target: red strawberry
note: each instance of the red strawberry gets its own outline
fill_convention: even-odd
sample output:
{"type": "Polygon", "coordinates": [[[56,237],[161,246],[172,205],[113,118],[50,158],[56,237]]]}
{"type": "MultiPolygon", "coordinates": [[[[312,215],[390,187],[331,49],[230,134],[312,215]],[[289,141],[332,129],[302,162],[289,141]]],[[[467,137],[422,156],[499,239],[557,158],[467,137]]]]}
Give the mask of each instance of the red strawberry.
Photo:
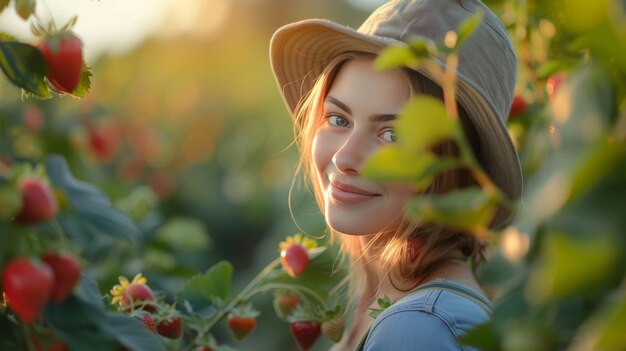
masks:
{"type": "Polygon", "coordinates": [[[158,334],[167,338],[174,339],[178,339],[182,334],[182,320],[179,316],[175,316],[175,317],[165,320],[156,323],[156,328],[158,334]]]}
{"type": "Polygon", "coordinates": [[[552,101],[558,89],[561,84],[566,78],[566,74],[561,72],[550,75],[546,81],[546,90],[548,94],[550,100],[552,101]]]}
{"type": "Polygon", "coordinates": [[[308,253],[306,249],[300,244],[293,243],[281,251],[281,262],[283,267],[291,277],[295,277],[305,271],[306,267],[308,266],[309,260],[308,253]]]}
{"type": "Polygon", "coordinates": [[[42,55],[47,65],[47,72],[46,76],[51,84],[59,91],[68,93],[72,93],[77,87],[81,77],[83,67],[82,44],[80,40],[71,32],[65,32],[44,38],[37,46],[42,55]]]}
{"type": "Polygon", "coordinates": [[[156,309],[152,302],[156,301],[154,294],[149,286],[144,284],[138,283],[130,283],[124,289],[120,303],[121,307],[126,310],[131,309],[135,309],[143,307],[143,309],[149,312],[154,312],[156,309]]]}
{"type": "Polygon", "coordinates": [[[16,215],[16,222],[23,224],[34,224],[46,221],[56,216],[58,209],[58,203],[55,195],[50,186],[37,178],[31,177],[23,179],[20,183],[19,187],[22,197],[23,203],[21,211],[16,215]]]}
{"type": "Polygon", "coordinates": [[[299,304],[299,296],[295,295],[283,293],[275,296],[273,303],[274,308],[277,315],[281,318],[285,318],[290,315],[293,311],[299,304]]]}
{"type": "Polygon", "coordinates": [[[43,125],[43,114],[40,108],[35,105],[29,105],[24,108],[23,114],[23,124],[26,130],[32,133],[36,133],[40,131],[43,125]]]}
{"type": "Polygon", "coordinates": [[[47,351],[67,351],[68,349],[67,345],[62,341],[58,340],[57,340],[55,341],[54,341],[48,346],[47,351]]]}
{"type": "Polygon", "coordinates": [[[345,327],[345,321],[341,316],[336,318],[330,319],[323,322],[321,326],[321,331],[323,335],[329,339],[334,342],[339,342],[343,335],[345,327]]]}
{"type": "Polygon", "coordinates": [[[54,273],[54,285],[51,300],[56,303],[61,303],[72,293],[73,289],[80,279],[81,269],[79,261],[72,255],[65,253],[47,253],[42,258],[45,263],[51,267],[54,273]]]}
{"type": "Polygon", "coordinates": [[[199,346],[194,350],[197,351],[213,351],[213,349],[211,347],[204,345],[200,346],[199,346]]]}
{"type": "Polygon", "coordinates": [[[157,333],[157,328],[154,319],[152,315],[148,313],[146,313],[141,320],[148,330],[154,333],[157,333]]]}
{"type": "Polygon", "coordinates": [[[230,314],[227,321],[230,329],[232,333],[236,340],[241,341],[250,333],[255,329],[256,325],[256,318],[252,317],[247,317],[230,314]]]}
{"type": "Polygon", "coordinates": [[[316,322],[308,321],[298,321],[290,324],[291,332],[295,338],[300,350],[305,351],[310,349],[319,337],[321,332],[320,324],[316,322]]]}
{"type": "Polygon", "coordinates": [[[520,95],[515,95],[513,100],[512,103],[510,111],[510,116],[518,116],[522,114],[527,110],[528,104],[524,97],[520,95]]]}
{"type": "Polygon", "coordinates": [[[20,258],[12,261],[4,267],[3,274],[3,288],[7,299],[13,310],[25,325],[30,325],[36,320],[47,303],[53,290],[54,278],[54,274],[51,268],[45,265],[27,258],[20,258]]]}
{"type": "Polygon", "coordinates": [[[119,135],[119,131],[117,126],[113,124],[105,124],[97,127],[89,127],[88,144],[90,150],[93,155],[99,162],[106,163],[111,162],[116,156],[119,146],[118,141],[119,135]]]}

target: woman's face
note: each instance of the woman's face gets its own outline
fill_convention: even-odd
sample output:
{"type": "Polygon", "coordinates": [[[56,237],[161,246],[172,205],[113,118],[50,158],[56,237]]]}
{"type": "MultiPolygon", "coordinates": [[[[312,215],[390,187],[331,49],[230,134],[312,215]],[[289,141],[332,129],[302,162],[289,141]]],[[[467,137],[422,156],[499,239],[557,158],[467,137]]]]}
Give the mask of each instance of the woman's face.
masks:
{"type": "Polygon", "coordinates": [[[360,170],[363,163],[370,154],[383,146],[395,142],[394,120],[411,96],[408,77],[402,70],[379,71],[374,68],[373,59],[361,58],[347,61],[340,70],[325,99],[320,123],[313,140],[312,151],[313,160],[319,185],[323,192],[326,221],[331,228],[341,233],[352,235],[368,235],[383,232],[395,231],[402,219],[404,206],[414,193],[410,185],[402,183],[377,183],[368,181],[362,177],[360,170]]]}

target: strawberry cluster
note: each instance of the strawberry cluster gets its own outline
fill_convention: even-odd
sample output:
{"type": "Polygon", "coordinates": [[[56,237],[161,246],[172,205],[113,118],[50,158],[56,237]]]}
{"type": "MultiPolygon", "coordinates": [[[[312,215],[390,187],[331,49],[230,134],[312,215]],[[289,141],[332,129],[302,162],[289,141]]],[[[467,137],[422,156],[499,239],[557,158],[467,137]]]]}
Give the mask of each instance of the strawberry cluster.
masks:
{"type": "Polygon", "coordinates": [[[147,284],[147,279],[140,272],[130,282],[123,276],[119,278],[120,284],[114,286],[110,292],[112,296],[111,304],[117,304],[120,310],[142,321],[145,326],[149,331],[169,339],[177,339],[181,337],[183,330],[183,322],[181,317],[175,307],[166,303],[161,301],[157,301],[155,294],[147,284]]]}
{"type": "Polygon", "coordinates": [[[71,294],[74,288],[80,279],[81,270],[79,260],[69,253],[60,253],[50,252],[45,254],[40,258],[22,257],[16,258],[8,262],[2,270],[2,287],[6,305],[10,306],[13,311],[24,325],[31,325],[38,319],[44,307],[50,302],[58,304],[63,303],[71,294]]]}

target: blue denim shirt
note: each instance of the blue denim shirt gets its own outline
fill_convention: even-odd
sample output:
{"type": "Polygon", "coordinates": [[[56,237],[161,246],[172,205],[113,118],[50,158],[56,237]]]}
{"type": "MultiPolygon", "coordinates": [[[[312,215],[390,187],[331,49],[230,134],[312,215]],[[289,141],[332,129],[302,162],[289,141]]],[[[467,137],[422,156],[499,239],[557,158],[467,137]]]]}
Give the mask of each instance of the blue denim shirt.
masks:
{"type": "Polygon", "coordinates": [[[431,283],[447,285],[454,289],[448,289],[437,287],[423,288],[407,295],[382,312],[373,323],[364,348],[365,351],[374,351],[443,350],[463,350],[467,351],[476,349],[459,344],[457,338],[477,325],[489,320],[491,305],[483,294],[461,283],[449,280],[437,279],[431,283]],[[478,302],[462,293],[457,292],[458,288],[477,297],[482,303],[478,302]]]}

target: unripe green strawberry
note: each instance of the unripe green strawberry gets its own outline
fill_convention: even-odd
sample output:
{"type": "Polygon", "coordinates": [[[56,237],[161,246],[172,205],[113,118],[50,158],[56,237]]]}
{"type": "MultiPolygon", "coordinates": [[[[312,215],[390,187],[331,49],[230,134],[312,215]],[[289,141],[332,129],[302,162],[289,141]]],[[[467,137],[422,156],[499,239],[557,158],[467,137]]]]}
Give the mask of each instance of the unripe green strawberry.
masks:
{"type": "Polygon", "coordinates": [[[323,335],[329,339],[334,342],[339,342],[343,335],[345,327],[345,320],[341,317],[336,317],[336,318],[324,321],[321,326],[321,331],[323,335]]]}

